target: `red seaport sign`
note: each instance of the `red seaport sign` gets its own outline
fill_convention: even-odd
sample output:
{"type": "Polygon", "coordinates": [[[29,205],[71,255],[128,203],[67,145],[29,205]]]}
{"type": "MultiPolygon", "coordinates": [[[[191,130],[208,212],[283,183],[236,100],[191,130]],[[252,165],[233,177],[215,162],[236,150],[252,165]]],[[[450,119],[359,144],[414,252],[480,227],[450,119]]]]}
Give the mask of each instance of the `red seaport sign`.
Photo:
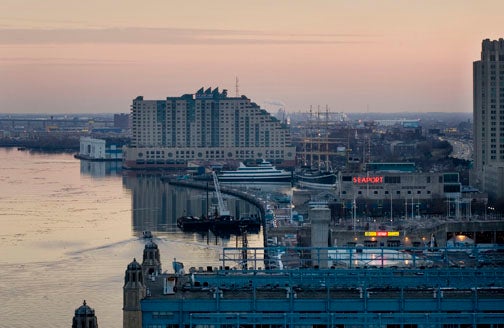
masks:
{"type": "Polygon", "coordinates": [[[353,177],[353,183],[356,184],[372,184],[383,183],[383,176],[367,176],[365,177],[353,177]]]}

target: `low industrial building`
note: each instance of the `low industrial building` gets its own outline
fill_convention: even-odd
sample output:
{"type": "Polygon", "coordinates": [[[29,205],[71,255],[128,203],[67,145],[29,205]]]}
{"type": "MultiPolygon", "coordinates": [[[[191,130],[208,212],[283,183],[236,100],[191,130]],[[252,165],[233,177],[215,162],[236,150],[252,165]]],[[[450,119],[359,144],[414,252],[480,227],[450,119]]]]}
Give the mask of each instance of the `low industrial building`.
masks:
{"type": "Polygon", "coordinates": [[[470,214],[470,203],[477,198],[467,199],[463,197],[475,196],[474,193],[463,193],[458,172],[417,172],[414,163],[401,162],[403,163],[368,163],[364,172],[340,172],[337,192],[337,197],[341,202],[341,207],[349,212],[355,211],[358,216],[406,216],[415,217],[425,214],[441,214],[451,216],[459,216],[463,214],[470,214]]]}
{"type": "Polygon", "coordinates": [[[93,138],[89,137],[80,137],[80,149],[79,154],[75,157],[82,159],[96,161],[122,161],[122,148],[118,147],[115,145],[107,145],[106,140],[93,138]]]}

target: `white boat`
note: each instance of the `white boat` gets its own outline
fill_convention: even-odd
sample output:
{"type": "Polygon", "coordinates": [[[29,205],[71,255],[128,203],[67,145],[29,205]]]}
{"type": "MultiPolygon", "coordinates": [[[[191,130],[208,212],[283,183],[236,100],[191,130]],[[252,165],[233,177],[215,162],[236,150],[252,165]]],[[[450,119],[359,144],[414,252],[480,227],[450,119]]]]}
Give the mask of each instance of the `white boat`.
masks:
{"type": "Polygon", "coordinates": [[[233,171],[222,171],[218,176],[219,181],[223,183],[230,182],[253,183],[259,182],[272,183],[290,183],[292,180],[292,176],[291,172],[275,168],[270,162],[264,160],[257,166],[247,166],[242,163],[241,162],[237,170],[233,171]]]}

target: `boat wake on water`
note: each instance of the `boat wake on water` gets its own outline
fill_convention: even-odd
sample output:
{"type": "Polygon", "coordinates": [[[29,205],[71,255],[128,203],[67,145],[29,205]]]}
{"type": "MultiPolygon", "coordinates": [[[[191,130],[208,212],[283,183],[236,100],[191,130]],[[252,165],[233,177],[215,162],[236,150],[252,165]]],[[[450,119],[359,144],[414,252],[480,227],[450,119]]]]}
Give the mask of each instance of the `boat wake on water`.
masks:
{"type": "Polygon", "coordinates": [[[96,251],[113,248],[119,246],[127,244],[138,241],[140,239],[136,238],[131,238],[129,239],[112,243],[98,246],[79,250],[73,251],[66,253],[69,255],[79,255],[84,253],[96,251]]]}
{"type": "Polygon", "coordinates": [[[221,250],[225,247],[221,245],[209,244],[203,244],[200,242],[194,241],[196,242],[190,242],[186,240],[171,240],[166,237],[162,237],[164,238],[156,238],[156,243],[159,244],[173,244],[185,246],[190,246],[194,248],[206,249],[217,250],[221,250]]]}

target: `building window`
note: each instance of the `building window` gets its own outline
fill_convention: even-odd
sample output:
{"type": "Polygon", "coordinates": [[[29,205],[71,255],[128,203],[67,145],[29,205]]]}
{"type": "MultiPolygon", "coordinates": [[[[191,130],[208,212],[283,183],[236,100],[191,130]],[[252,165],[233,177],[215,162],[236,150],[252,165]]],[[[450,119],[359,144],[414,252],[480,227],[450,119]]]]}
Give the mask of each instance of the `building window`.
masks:
{"type": "Polygon", "coordinates": [[[351,182],[352,180],[352,176],[342,176],[342,181],[345,182],[351,182]]]}
{"type": "Polygon", "coordinates": [[[385,176],[384,179],[384,183],[401,183],[401,179],[400,176],[385,176]]]}

